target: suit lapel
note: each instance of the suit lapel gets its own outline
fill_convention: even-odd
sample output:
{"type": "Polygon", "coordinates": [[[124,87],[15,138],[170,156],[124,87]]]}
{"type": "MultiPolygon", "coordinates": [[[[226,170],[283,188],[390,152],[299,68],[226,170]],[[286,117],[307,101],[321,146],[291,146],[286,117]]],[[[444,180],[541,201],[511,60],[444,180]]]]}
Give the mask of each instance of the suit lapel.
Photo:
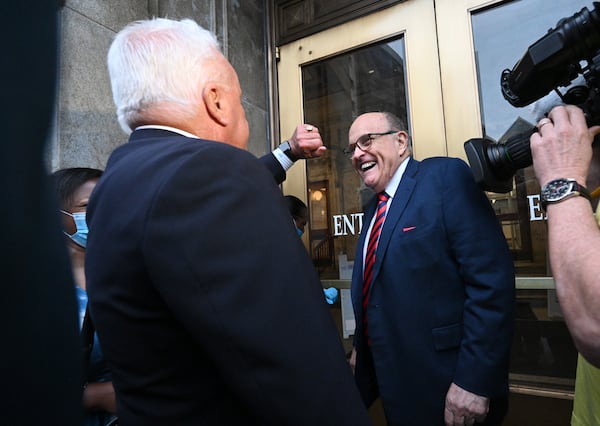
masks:
{"type": "MultiPolygon", "coordinates": [[[[376,280],[379,272],[395,227],[403,214],[416,186],[416,175],[420,163],[411,157],[406,168],[388,211],[386,217],[378,245],[374,267],[373,275],[373,283],[370,292],[376,284],[376,280]]],[[[357,245],[352,278],[352,297],[356,315],[356,319],[357,329],[362,323],[362,297],[363,275],[364,266],[363,263],[363,253],[365,241],[367,237],[368,225],[371,221],[376,209],[377,203],[377,196],[374,196],[370,201],[365,212],[363,233],[361,232],[357,245]]]]}
{"type": "Polygon", "coordinates": [[[377,197],[375,194],[367,204],[364,214],[362,230],[360,234],[355,255],[352,279],[351,291],[353,302],[356,312],[356,325],[362,324],[362,294],[364,266],[363,263],[363,256],[364,246],[367,235],[368,227],[375,213],[377,202],[377,197]]]}
{"type": "Polygon", "coordinates": [[[402,216],[413,193],[416,183],[415,176],[418,170],[419,162],[411,158],[404,173],[394,196],[388,210],[382,231],[378,243],[373,273],[373,283],[375,283],[392,236],[398,222],[402,216]]]}

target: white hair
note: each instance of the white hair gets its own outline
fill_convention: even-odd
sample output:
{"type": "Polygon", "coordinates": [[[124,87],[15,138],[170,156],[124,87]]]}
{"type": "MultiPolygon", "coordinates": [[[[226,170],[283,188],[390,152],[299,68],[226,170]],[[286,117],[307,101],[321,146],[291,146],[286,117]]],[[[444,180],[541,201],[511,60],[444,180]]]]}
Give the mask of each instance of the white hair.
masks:
{"type": "Polygon", "coordinates": [[[132,126],[143,118],[144,111],[159,103],[172,103],[169,107],[179,110],[182,114],[191,113],[191,106],[200,100],[199,86],[216,76],[202,73],[203,62],[221,56],[219,45],[214,35],[190,19],[178,21],[160,18],[138,21],[129,24],[117,34],[108,52],[108,67],[114,100],[120,125],[128,134],[133,130],[132,126]]]}

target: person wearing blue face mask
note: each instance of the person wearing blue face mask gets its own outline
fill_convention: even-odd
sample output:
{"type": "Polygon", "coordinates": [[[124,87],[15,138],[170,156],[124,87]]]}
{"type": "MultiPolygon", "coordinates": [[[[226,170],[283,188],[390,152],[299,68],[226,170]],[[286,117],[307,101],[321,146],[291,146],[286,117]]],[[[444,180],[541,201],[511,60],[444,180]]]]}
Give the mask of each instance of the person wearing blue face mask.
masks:
{"type": "MultiPolygon", "coordinates": [[[[289,211],[292,217],[295,228],[298,235],[300,238],[304,233],[306,224],[308,223],[308,209],[305,203],[297,197],[290,195],[285,195],[285,200],[289,211]]],[[[337,301],[338,297],[338,291],[335,287],[330,287],[323,290],[327,303],[331,305],[337,301]]]]}
{"type": "Polygon", "coordinates": [[[86,212],[76,212],[72,213],[62,210],[58,210],[62,213],[73,218],[74,223],[76,228],[76,232],[74,234],[70,234],[65,231],[63,231],[72,241],[84,249],[86,247],[88,231],[86,220],[86,212]]]}
{"type": "Polygon", "coordinates": [[[284,197],[289,211],[292,217],[294,225],[299,236],[301,237],[305,231],[305,227],[308,221],[308,210],[306,205],[303,201],[296,197],[291,195],[287,195],[284,197]]]}
{"type": "MultiPolygon", "coordinates": [[[[79,326],[82,326],[88,301],[86,289],[86,282],[84,266],[88,229],[86,221],[86,212],[88,201],[103,171],[98,169],[88,168],[66,168],[54,172],[50,177],[59,206],[59,212],[62,218],[62,225],[71,262],[72,270],[76,286],[76,291],[79,310],[79,326]]],[[[83,406],[85,413],[85,426],[104,426],[112,420],[116,411],[116,400],[112,380],[96,336],[94,336],[94,342],[87,369],[84,373],[86,383],[83,393],[83,406]]]]}

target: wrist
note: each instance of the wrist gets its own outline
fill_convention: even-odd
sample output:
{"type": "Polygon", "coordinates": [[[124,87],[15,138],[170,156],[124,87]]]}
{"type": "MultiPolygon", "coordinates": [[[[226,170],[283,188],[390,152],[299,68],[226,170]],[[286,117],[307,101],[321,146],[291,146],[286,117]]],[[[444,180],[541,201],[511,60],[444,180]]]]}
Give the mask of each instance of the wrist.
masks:
{"type": "Polygon", "coordinates": [[[294,162],[298,160],[299,158],[294,154],[292,150],[292,146],[290,142],[286,140],[279,147],[279,148],[290,160],[294,162]]]}
{"type": "Polygon", "coordinates": [[[578,179],[572,178],[557,178],[549,181],[542,186],[541,191],[541,206],[544,211],[546,211],[549,204],[555,204],[570,198],[580,196],[586,198],[591,204],[591,197],[590,193],[586,187],[579,183],[578,179]]]}
{"type": "Polygon", "coordinates": [[[538,181],[542,188],[552,181],[553,181],[567,177],[570,179],[573,179],[581,185],[585,185],[587,181],[587,175],[571,169],[557,169],[552,171],[544,176],[539,178],[538,181]]]}

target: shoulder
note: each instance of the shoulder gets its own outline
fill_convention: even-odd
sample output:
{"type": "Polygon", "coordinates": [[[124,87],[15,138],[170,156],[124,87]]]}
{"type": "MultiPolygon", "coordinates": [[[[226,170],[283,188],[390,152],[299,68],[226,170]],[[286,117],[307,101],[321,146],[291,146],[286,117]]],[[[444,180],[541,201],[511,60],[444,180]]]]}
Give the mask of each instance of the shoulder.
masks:
{"type": "Polygon", "coordinates": [[[255,157],[247,151],[225,143],[203,139],[193,139],[178,135],[171,135],[166,137],[152,138],[132,141],[116,150],[118,157],[128,157],[132,159],[136,157],[144,157],[157,164],[170,165],[174,167],[183,167],[187,165],[201,163],[204,170],[221,168],[230,169],[245,163],[249,165],[257,162],[255,157]]]}
{"type": "Polygon", "coordinates": [[[474,182],[472,171],[466,162],[459,158],[449,157],[432,157],[425,159],[419,163],[419,170],[421,173],[428,174],[439,175],[443,177],[444,179],[457,180],[464,182],[474,182]]]}
{"type": "Polygon", "coordinates": [[[237,176],[249,174],[254,175],[256,174],[270,176],[264,163],[251,153],[245,150],[223,143],[208,141],[201,141],[197,150],[192,156],[191,160],[202,163],[206,167],[218,170],[219,175],[235,175],[237,176]]]}
{"type": "Polygon", "coordinates": [[[470,170],[469,167],[462,159],[453,157],[429,157],[419,162],[421,167],[429,169],[442,169],[462,171],[466,171],[470,170]]]}
{"type": "Polygon", "coordinates": [[[202,140],[198,140],[188,143],[187,147],[179,147],[177,153],[172,160],[168,160],[171,164],[168,169],[165,181],[171,187],[186,182],[190,187],[203,186],[195,191],[203,191],[211,188],[215,189],[219,187],[224,191],[254,191],[255,187],[265,188],[270,185],[274,186],[273,177],[261,161],[248,151],[224,143],[202,140]]]}
{"type": "Polygon", "coordinates": [[[191,194],[205,194],[211,190],[227,192],[244,190],[249,191],[255,186],[273,185],[273,178],[259,160],[247,151],[220,142],[176,136],[171,137],[153,138],[131,142],[125,145],[109,161],[106,170],[94,193],[117,196],[136,187],[136,198],[159,200],[170,193],[187,200],[191,194]]]}

